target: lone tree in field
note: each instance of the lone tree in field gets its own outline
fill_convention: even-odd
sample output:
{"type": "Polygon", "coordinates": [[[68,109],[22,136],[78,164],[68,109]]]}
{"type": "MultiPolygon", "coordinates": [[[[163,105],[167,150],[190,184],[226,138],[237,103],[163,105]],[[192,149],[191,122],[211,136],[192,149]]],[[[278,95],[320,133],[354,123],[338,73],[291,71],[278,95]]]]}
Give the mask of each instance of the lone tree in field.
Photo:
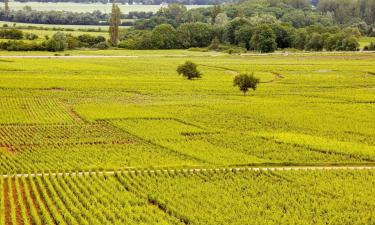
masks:
{"type": "Polygon", "coordinates": [[[201,77],[201,73],[197,70],[197,65],[194,63],[190,61],[187,61],[183,64],[178,66],[177,71],[179,75],[183,74],[182,75],[190,80],[194,78],[199,78],[201,77]]]}
{"type": "Polygon", "coordinates": [[[121,23],[121,12],[115,0],[113,0],[112,7],[111,17],[109,23],[110,26],[109,27],[110,41],[113,46],[117,46],[119,41],[119,26],[121,23]]]}
{"type": "Polygon", "coordinates": [[[255,77],[254,78],[254,74],[249,75],[247,74],[240,74],[235,77],[233,83],[234,81],[234,86],[238,86],[241,91],[246,95],[246,94],[250,88],[254,90],[255,91],[259,82],[259,79],[255,77]]]}

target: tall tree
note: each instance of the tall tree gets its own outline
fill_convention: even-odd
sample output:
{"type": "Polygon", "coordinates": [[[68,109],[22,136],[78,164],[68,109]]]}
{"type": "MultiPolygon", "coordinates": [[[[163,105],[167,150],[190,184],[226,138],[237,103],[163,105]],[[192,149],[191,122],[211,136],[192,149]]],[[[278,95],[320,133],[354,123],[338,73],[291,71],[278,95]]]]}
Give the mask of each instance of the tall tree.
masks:
{"type": "Polygon", "coordinates": [[[256,28],[253,36],[251,37],[250,42],[250,46],[255,50],[262,52],[272,52],[276,50],[277,46],[276,40],[276,36],[274,32],[270,26],[265,24],[264,25],[260,25],[256,28]]]}
{"type": "Polygon", "coordinates": [[[6,4],[4,6],[5,16],[8,17],[10,9],[9,6],[9,0],[4,0],[4,4],[6,4]]]}
{"type": "Polygon", "coordinates": [[[113,0],[112,6],[112,10],[111,14],[109,30],[111,44],[115,46],[117,46],[119,41],[119,27],[121,23],[121,12],[115,0],[113,0]]]}
{"type": "Polygon", "coordinates": [[[216,23],[216,19],[217,15],[221,13],[222,11],[221,7],[219,6],[221,5],[214,5],[214,6],[211,13],[211,23],[212,25],[216,23]]]}

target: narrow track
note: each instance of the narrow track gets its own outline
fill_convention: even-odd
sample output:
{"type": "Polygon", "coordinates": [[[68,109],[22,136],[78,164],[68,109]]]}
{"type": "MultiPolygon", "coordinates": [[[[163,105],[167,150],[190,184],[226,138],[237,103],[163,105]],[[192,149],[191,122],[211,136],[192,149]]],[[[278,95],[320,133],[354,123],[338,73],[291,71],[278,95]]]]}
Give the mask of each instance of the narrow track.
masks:
{"type": "Polygon", "coordinates": [[[182,169],[154,169],[136,170],[114,171],[115,170],[110,171],[90,172],[85,171],[79,172],[55,173],[40,173],[22,174],[4,175],[0,175],[4,178],[13,177],[29,177],[53,176],[68,176],[103,175],[114,175],[117,173],[145,173],[168,172],[190,172],[192,173],[210,171],[217,171],[221,172],[230,171],[299,171],[322,170],[370,170],[375,169],[375,166],[292,166],[290,167],[249,167],[215,168],[204,168],[182,169]]]}

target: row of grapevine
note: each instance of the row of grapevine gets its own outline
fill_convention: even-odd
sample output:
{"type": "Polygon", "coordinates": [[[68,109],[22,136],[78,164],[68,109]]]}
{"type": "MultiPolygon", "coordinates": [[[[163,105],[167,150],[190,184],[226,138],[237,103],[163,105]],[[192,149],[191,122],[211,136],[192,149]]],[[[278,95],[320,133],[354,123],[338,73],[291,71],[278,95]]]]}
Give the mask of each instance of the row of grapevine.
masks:
{"type": "Polygon", "coordinates": [[[8,96],[6,97],[0,97],[0,111],[2,116],[0,118],[0,124],[4,125],[11,124],[47,124],[45,123],[54,124],[70,124],[74,123],[74,119],[69,114],[67,110],[62,103],[58,100],[53,98],[44,97],[20,97],[8,96]]]}
{"type": "Polygon", "coordinates": [[[120,144],[108,145],[104,144],[71,146],[62,146],[58,148],[51,148],[47,146],[36,149],[24,151],[11,155],[8,153],[3,154],[0,148],[0,174],[28,173],[30,171],[50,171],[58,172],[64,170],[72,171],[77,170],[83,171],[96,170],[115,170],[133,167],[166,167],[197,166],[198,162],[188,158],[184,158],[173,152],[163,148],[146,143],[138,142],[131,144],[120,144]]]}
{"type": "Polygon", "coordinates": [[[25,176],[2,179],[0,182],[0,192],[1,196],[0,211],[0,225],[51,225],[55,224],[66,225],[112,225],[116,224],[120,225],[129,224],[182,224],[179,220],[163,211],[129,191],[113,176],[98,175],[76,176],[48,176],[44,175],[35,177],[25,177],[25,176]]]}
{"type": "Polygon", "coordinates": [[[48,146],[51,148],[58,148],[65,145],[71,146],[76,145],[115,144],[129,144],[133,143],[132,137],[125,133],[120,131],[117,129],[103,123],[98,123],[75,125],[18,125],[0,126],[0,146],[6,146],[15,150],[26,150],[39,148],[42,146],[48,146]]]}
{"type": "Polygon", "coordinates": [[[147,140],[175,140],[184,139],[184,134],[197,133],[202,133],[206,131],[193,125],[192,126],[172,118],[133,118],[135,119],[112,120],[111,123],[135,135],[143,138],[147,140]]]}
{"type": "Polygon", "coordinates": [[[120,173],[116,175],[119,181],[131,191],[156,204],[170,214],[190,224],[247,224],[250,220],[252,224],[371,224],[375,223],[375,213],[372,209],[375,203],[372,197],[375,193],[372,187],[375,183],[375,171],[299,171],[267,172],[245,171],[224,171],[208,170],[197,172],[175,172],[130,173],[120,173]]]}

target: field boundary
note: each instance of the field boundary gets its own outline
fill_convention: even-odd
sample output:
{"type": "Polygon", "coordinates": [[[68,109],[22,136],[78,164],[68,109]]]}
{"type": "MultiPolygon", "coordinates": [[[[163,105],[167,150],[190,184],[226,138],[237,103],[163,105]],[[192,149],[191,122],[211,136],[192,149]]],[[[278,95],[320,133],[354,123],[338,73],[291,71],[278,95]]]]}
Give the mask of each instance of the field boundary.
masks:
{"type": "Polygon", "coordinates": [[[132,173],[160,173],[158,172],[167,173],[176,173],[178,172],[195,173],[211,171],[222,172],[245,171],[311,171],[334,170],[371,170],[375,169],[375,166],[291,166],[289,167],[232,167],[210,168],[202,168],[180,169],[131,169],[121,170],[99,171],[91,171],[69,172],[43,173],[39,173],[21,174],[23,173],[9,175],[5,174],[1,175],[3,178],[26,177],[31,177],[54,176],[79,176],[102,175],[114,175],[123,173],[127,174],[132,173]]]}

